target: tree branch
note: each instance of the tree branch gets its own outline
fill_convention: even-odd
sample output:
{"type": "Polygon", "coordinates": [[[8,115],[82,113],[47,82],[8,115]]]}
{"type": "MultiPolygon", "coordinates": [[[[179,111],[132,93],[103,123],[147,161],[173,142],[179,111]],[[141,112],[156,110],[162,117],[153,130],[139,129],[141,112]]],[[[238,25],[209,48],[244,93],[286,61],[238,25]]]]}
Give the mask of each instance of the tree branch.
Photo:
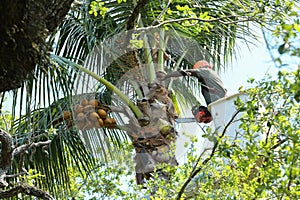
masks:
{"type": "Polygon", "coordinates": [[[46,140],[48,141],[43,141],[35,143],[27,144],[22,145],[18,147],[13,150],[12,155],[13,156],[19,155],[20,153],[24,153],[23,152],[28,150],[29,149],[33,149],[34,152],[36,148],[40,146],[46,146],[50,144],[51,142],[51,140],[46,140]]]}
{"type": "MultiPolygon", "coordinates": [[[[211,153],[210,156],[203,161],[201,166],[198,169],[194,170],[195,168],[198,164],[198,162],[197,162],[195,167],[194,167],[192,172],[191,173],[189,177],[183,185],[180,190],[176,198],[178,200],[180,200],[183,193],[184,193],[185,189],[187,186],[196,175],[202,170],[204,165],[205,165],[211,160],[215,153],[219,143],[219,141],[217,140],[214,145],[211,153]]],[[[223,138],[229,126],[233,121],[240,111],[238,110],[232,117],[231,119],[226,125],[223,130],[221,135],[219,135],[219,139],[223,138]]]]}
{"type": "Polygon", "coordinates": [[[126,25],[127,25],[126,29],[129,30],[133,29],[134,27],[135,21],[141,9],[147,4],[149,0],[141,0],[137,2],[137,4],[134,9],[131,15],[128,20],[126,25]]]}
{"type": "Polygon", "coordinates": [[[38,188],[32,186],[24,185],[17,185],[19,186],[15,186],[15,187],[8,190],[0,190],[0,199],[9,198],[15,196],[22,193],[23,194],[25,194],[47,200],[54,200],[54,198],[48,193],[38,188]]]}
{"type": "Polygon", "coordinates": [[[0,173],[0,188],[8,186],[8,183],[4,180],[7,172],[9,169],[12,163],[12,161],[13,141],[11,135],[7,133],[0,129],[0,141],[2,145],[1,154],[0,173]]]}
{"type": "MultiPolygon", "coordinates": [[[[46,146],[47,147],[51,142],[51,140],[27,144],[22,145],[16,148],[14,148],[13,143],[13,139],[11,135],[0,129],[0,141],[2,146],[1,153],[0,174],[0,188],[6,187],[9,185],[8,184],[5,180],[5,178],[15,177],[21,175],[26,174],[26,170],[24,168],[21,173],[16,174],[12,175],[7,175],[8,170],[12,167],[12,162],[15,156],[21,154],[25,152],[29,149],[32,149],[32,156],[36,150],[37,147],[42,146],[43,146],[42,151],[46,153],[47,156],[49,154],[48,153],[44,147],[46,146]]],[[[22,163],[22,158],[21,161],[22,163]]]]}
{"type": "Polygon", "coordinates": [[[18,176],[27,174],[27,171],[23,170],[25,171],[23,171],[19,173],[10,175],[6,175],[5,178],[13,178],[18,177],[18,176]]]}
{"type": "Polygon", "coordinates": [[[206,19],[194,17],[183,18],[177,19],[173,19],[164,21],[159,23],[159,24],[151,26],[139,28],[136,30],[140,31],[144,31],[146,30],[158,28],[166,24],[180,22],[185,21],[189,21],[194,20],[204,22],[219,22],[226,25],[232,24],[240,22],[247,22],[252,20],[252,17],[250,17],[238,20],[227,22],[222,21],[222,20],[232,18],[239,17],[241,16],[232,15],[230,16],[223,17],[211,19],[206,19]]]}

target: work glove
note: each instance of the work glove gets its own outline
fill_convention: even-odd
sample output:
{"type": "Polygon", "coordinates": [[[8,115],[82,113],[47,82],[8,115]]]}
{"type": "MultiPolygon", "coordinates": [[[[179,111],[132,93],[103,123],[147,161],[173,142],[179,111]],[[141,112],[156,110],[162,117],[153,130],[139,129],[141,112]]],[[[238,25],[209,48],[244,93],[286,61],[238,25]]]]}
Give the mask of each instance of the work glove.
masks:
{"type": "Polygon", "coordinates": [[[212,116],[210,112],[208,111],[207,107],[203,106],[193,106],[192,111],[193,114],[196,120],[200,123],[208,123],[212,121],[212,116]]]}

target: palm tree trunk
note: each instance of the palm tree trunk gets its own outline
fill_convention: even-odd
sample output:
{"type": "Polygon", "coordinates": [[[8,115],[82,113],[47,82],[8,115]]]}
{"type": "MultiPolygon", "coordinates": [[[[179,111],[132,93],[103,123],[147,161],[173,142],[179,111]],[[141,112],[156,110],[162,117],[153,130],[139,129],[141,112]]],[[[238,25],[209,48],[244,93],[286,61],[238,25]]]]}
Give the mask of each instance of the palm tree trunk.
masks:
{"type": "Polygon", "coordinates": [[[143,184],[145,180],[151,178],[153,170],[159,172],[159,177],[166,179],[169,179],[169,174],[162,171],[157,166],[164,163],[172,166],[177,165],[177,161],[175,157],[174,144],[178,134],[174,128],[174,118],[177,116],[174,110],[172,101],[166,88],[162,82],[157,81],[154,83],[149,85],[149,91],[144,98],[137,102],[137,105],[145,116],[149,117],[148,123],[145,124],[137,123],[133,120],[130,121],[129,127],[127,133],[131,136],[136,153],[135,159],[136,167],[136,178],[137,184],[143,184]]]}

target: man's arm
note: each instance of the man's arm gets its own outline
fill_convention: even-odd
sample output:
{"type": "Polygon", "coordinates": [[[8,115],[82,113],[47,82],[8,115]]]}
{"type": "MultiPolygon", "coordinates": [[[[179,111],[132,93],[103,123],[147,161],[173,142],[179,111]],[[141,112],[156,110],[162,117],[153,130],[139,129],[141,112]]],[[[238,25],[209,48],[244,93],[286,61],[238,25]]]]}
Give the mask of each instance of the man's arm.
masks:
{"type": "Polygon", "coordinates": [[[194,76],[197,77],[196,72],[195,70],[191,69],[187,70],[180,70],[173,72],[170,73],[166,75],[164,79],[170,78],[173,77],[190,76],[194,76]]]}
{"type": "Polygon", "coordinates": [[[183,70],[177,70],[179,71],[175,71],[168,74],[163,78],[166,79],[173,77],[177,77],[186,76],[189,75],[183,70]]]}

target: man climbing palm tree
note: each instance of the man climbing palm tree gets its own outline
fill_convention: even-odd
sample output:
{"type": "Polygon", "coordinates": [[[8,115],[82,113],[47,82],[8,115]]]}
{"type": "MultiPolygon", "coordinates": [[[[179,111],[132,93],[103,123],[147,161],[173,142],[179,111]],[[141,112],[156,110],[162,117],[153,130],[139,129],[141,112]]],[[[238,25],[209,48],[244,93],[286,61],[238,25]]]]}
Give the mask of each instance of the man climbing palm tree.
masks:
{"type": "MultiPolygon", "coordinates": [[[[192,76],[196,77],[201,85],[201,91],[203,95],[207,105],[225,96],[226,94],[226,90],[224,87],[223,83],[220,78],[216,72],[212,70],[212,65],[210,65],[207,61],[203,60],[196,62],[193,67],[193,69],[184,70],[180,70],[167,74],[164,79],[166,79],[172,77],[188,76],[192,76]]],[[[208,110],[206,106],[195,106],[191,109],[193,114],[199,123],[200,122],[209,123],[212,119],[212,117],[208,110]]]]}

